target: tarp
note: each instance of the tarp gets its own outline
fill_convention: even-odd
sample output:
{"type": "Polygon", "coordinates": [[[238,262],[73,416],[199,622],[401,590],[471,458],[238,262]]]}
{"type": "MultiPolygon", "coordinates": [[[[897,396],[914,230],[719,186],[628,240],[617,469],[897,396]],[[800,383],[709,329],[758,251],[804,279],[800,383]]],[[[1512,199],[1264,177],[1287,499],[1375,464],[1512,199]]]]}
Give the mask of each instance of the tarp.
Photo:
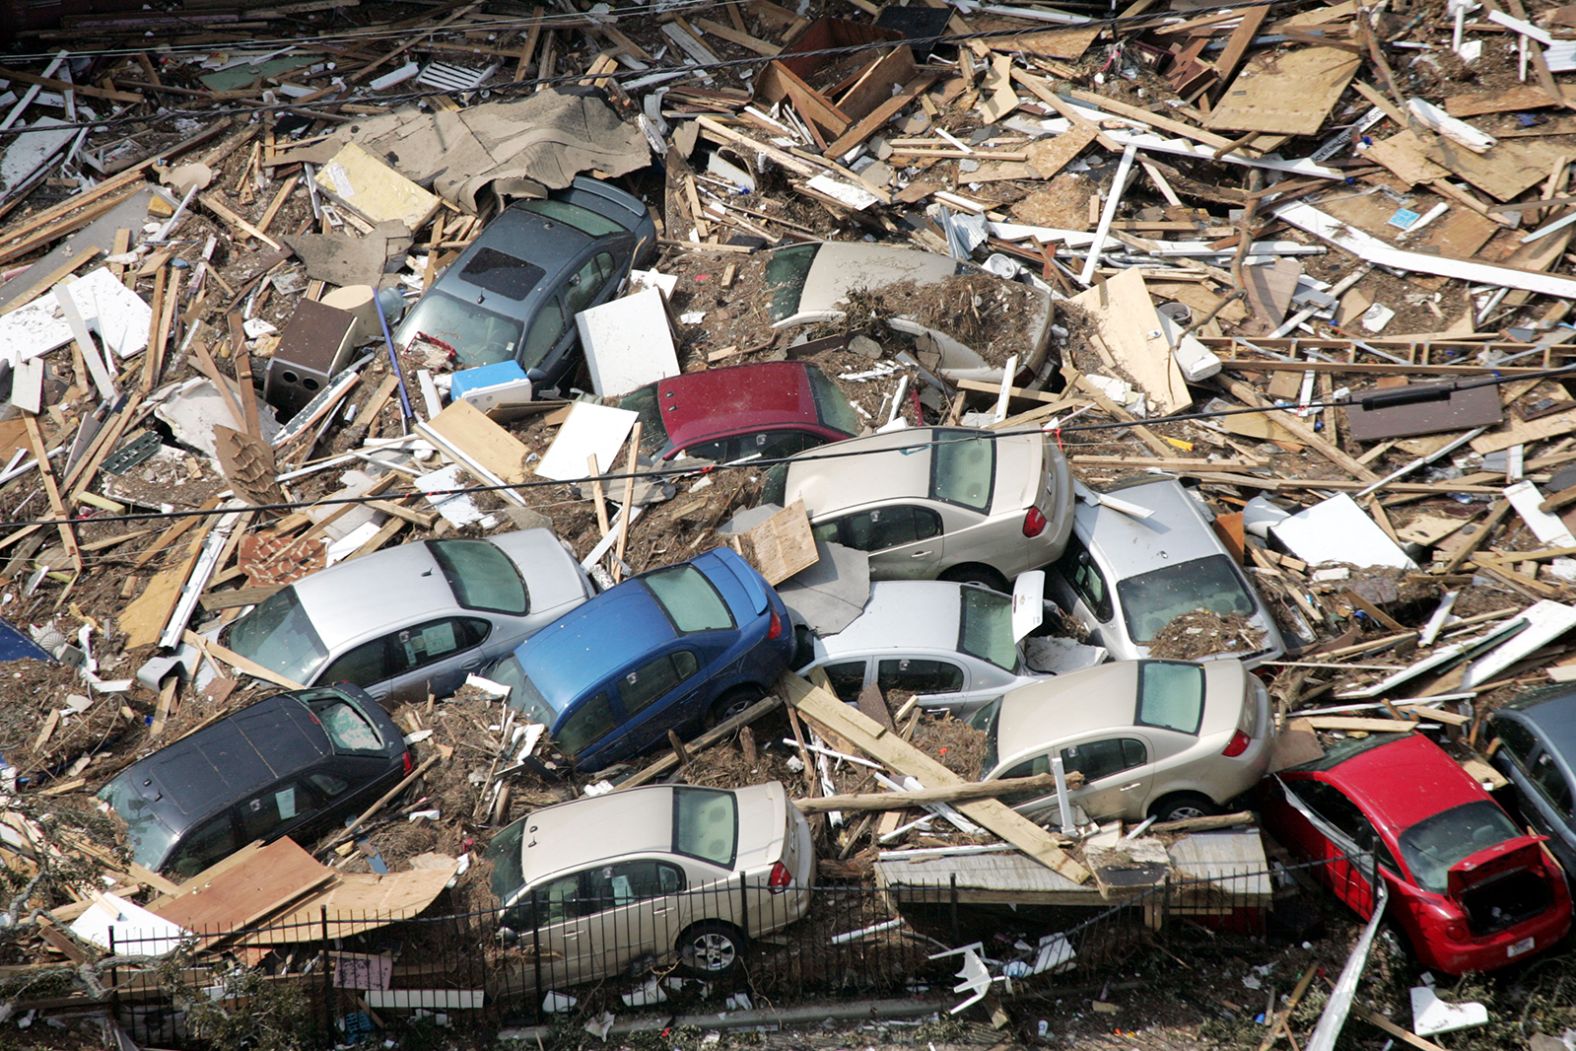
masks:
{"type": "Polygon", "coordinates": [[[474,214],[487,189],[505,197],[538,197],[569,185],[577,174],[594,169],[612,178],[638,169],[649,163],[649,145],[637,123],[621,120],[616,112],[598,97],[545,90],[522,98],[489,102],[452,111],[424,112],[412,106],[342,126],[328,141],[284,154],[284,159],[326,163],[345,143],[354,141],[410,179],[474,214]]]}

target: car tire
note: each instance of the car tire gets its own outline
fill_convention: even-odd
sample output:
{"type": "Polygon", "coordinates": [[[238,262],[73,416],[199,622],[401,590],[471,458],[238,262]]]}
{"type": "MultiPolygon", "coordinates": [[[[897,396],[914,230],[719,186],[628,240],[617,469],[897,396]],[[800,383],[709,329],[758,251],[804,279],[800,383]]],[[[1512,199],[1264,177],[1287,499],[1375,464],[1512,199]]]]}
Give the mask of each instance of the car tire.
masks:
{"type": "Polygon", "coordinates": [[[681,970],[692,977],[715,980],[731,977],[742,967],[746,938],[736,926],[720,921],[701,921],[686,929],[676,945],[681,970]]]}
{"type": "Polygon", "coordinates": [[[1222,814],[1223,809],[1206,796],[1199,793],[1187,792],[1177,792],[1164,797],[1151,806],[1151,814],[1158,823],[1222,814]]]}
{"type": "Polygon", "coordinates": [[[733,688],[719,698],[710,709],[707,720],[708,726],[715,726],[742,712],[765,696],[765,691],[758,686],[752,684],[733,688]]]}
{"type": "Polygon", "coordinates": [[[940,579],[952,582],[977,584],[1002,593],[1011,594],[1011,587],[1004,576],[998,571],[988,565],[978,564],[965,564],[952,567],[940,575],[940,579]]]}

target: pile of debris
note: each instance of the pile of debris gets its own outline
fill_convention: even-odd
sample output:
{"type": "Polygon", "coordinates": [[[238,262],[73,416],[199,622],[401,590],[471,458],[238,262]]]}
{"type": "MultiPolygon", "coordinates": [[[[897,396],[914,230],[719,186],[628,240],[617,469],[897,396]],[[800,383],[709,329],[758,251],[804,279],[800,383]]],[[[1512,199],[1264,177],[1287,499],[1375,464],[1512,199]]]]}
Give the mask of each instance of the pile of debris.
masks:
{"type": "MultiPolygon", "coordinates": [[[[198,926],[268,922],[339,892],[360,908],[356,878],[409,880],[400,908],[425,908],[452,879],[457,908],[487,896],[468,863],[496,827],[585,788],[485,685],[399,709],[421,785],[319,847],[333,874],[297,847],[298,883],[250,887],[223,916],[182,912],[191,893],[82,833],[96,789],[128,762],[293,681],[221,645],[215,630],[307,573],[402,543],[548,524],[602,585],[733,542],[776,584],[821,560],[800,512],[794,533],[725,534],[734,511],[760,502],[762,465],[652,460],[621,397],[676,375],[782,359],[817,364],[869,429],[940,425],[1050,434],[1080,480],[1079,509],[1116,506],[1133,474],[1184,478],[1288,643],[1260,666],[1274,704],[1277,769],[1351,736],[1429,731],[1484,785],[1506,784],[1486,754],[1488,713],[1527,687],[1576,679],[1576,401],[1570,392],[1573,99],[1576,23],[1566,7],[1464,2],[1395,10],[1313,0],[1214,10],[1140,0],[1113,17],[1071,6],[693,3],[520,15],[510,4],[360,6],[345,3],[70,15],[64,25],[15,27],[25,48],[0,65],[0,496],[5,616],[27,636],[0,721],[0,772],[9,808],[0,854],[18,891],[0,968],[14,975],[92,962],[117,916],[154,917],[176,941],[198,926]],[[425,331],[396,340],[391,329],[513,201],[570,193],[584,175],[619,184],[655,207],[655,242],[629,246],[601,301],[566,284],[553,346],[580,348],[587,370],[521,376],[509,394],[478,400],[462,378],[471,351],[425,331]]],[[[719,787],[783,779],[817,818],[823,878],[875,881],[892,892],[950,873],[981,901],[1111,899],[1175,871],[1215,872],[1239,851],[1176,840],[1039,828],[981,789],[977,731],[892,695],[852,709],[793,676],[783,684],[791,735],[764,732],[769,703],[619,781],[620,787],[670,776],[719,787]],[[1010,878],[965,851],[1002,840],[1024,863],[1010,878]],[[1135,849],[1153,864],[1134,882],[1135,849]]],[[[1262,649],[1266,634],[1239,611],[1185,609],[1153,633],[1146,655],[1184,660],[1262,649]]]]}

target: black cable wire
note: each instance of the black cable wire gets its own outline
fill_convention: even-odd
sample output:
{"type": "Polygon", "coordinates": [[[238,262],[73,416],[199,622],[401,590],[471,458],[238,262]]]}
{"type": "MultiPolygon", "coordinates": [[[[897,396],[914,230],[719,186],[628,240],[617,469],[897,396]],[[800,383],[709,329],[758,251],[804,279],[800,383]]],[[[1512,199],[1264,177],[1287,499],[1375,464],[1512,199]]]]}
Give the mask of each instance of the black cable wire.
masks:
{"type": "MultiPolygon", "coordinates": [[[[674,477],[711,475],[721,471],[758,470],[783,464],[832,460],[890,452],[892,447],[877,449],[838,449],[838,443],[791,456],[717,464],[660,467],[632,473],[620,472],[558,480],[546,479],[517,483],[488,484],[439,490],[386,490],[372,496],[329,497],[315,500],[282,501],[258,505],[237,502],[236,506],[151,512],[93,513],[76,518],[46,518],[0,521],[0,529],[145,521],[214,516],[251,511],[291,511],[306,508],[395,500],[415,496],[441,497],[504,491],[523,491],[562,485],[605,484],[630,480],[651,482],[674,477]]],[[[1042,426],[993,430],[928,426],[912,430],[944,431],[951,437],[916,441],[899,447],[917,448],[1035,434],[1061,436],[1167,425],[1248,415],[1360,406],[1365,399],[1348,397],[1327,400],[1207,410],[1127,421],[1094,422],[1054,427],[1042,426]]],[[[1472,381],[1457,381],[1456,390],[1576,375],[1576,364],[1503,376],[1495,375],[1472,381]]],[[[1134,458],[1134,467],[1144,467],[1143,458],[1134,458]]],[[[1232,362],[1248,368],[1252,362],[1232,362]]]]}
{"type": "MultiPolygon", "coordinates": [[[[75,128],[108,128],[132,124],[142,125],[185,117],[202,118],[250,115],[273,111],[287,111],[305,115],[315,114],[314,107],[335,105],[358,99],[347,94],[341,97],[318,99],[299,104],[287,98],[271,104],[259,103],[245,106],[167,109],[151,115],[132,115],[101,120],[49,124],[47,128],[15,127],[0,131],[0,137],[22,135],[31,132],[75,128]]],[[[898,40],[882,40],[795,52],[793,57],[832,57],[890,48],[899,44],[949,44],[1025,35],[1062,28],[1077,28],[1052,24],[1041,30],[1018,28],[906,37],[898,40]]],[[[741,58],[637,70],[613,70],[596,78],[622,81],[657,74],[685,74],[763,65],[775,60],[772,56],[753,55],[741,58]]],[[[576,83],[588,79],[583,71],[480,87],[473,91],[502,95],[534,93],[537,87],[576,83]]],[[[455,94],[452,89],[435,89],[387,95],[362,96],[359,101],[390,105],[455,94]]],[[[1176,15],[1163,11],[1089,22],[1115,27],[1171,20],[1176,15]]],[[[1251,0],[1214,9],[1218,12],[1299,5],[1306,0],[1251,0]]]]}

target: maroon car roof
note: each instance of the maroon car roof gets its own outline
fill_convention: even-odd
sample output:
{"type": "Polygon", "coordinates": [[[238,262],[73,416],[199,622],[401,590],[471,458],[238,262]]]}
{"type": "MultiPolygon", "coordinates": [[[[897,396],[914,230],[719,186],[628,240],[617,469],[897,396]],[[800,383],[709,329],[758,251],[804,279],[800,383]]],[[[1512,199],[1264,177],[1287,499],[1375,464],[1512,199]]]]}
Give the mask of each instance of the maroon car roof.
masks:
{"type": "Polygon", "coordinates": [[[657,404],[672,447],[681,449],[700,441],[771,428],[818,424],[818,416],[805,364],[798,362],[768,362],[684,374],[659,381],[657,404]]]}
{"type": "Polygon", "coordinates": [[[1325,777],[1359,801],[1368,813],[1398,833],[1427,818],[1460,805],[1490,799],[1486,791],[1441,748],[1422,734],[1408,733],[1377,747],[1368,748],[1326,770],[1325,777]]]}

